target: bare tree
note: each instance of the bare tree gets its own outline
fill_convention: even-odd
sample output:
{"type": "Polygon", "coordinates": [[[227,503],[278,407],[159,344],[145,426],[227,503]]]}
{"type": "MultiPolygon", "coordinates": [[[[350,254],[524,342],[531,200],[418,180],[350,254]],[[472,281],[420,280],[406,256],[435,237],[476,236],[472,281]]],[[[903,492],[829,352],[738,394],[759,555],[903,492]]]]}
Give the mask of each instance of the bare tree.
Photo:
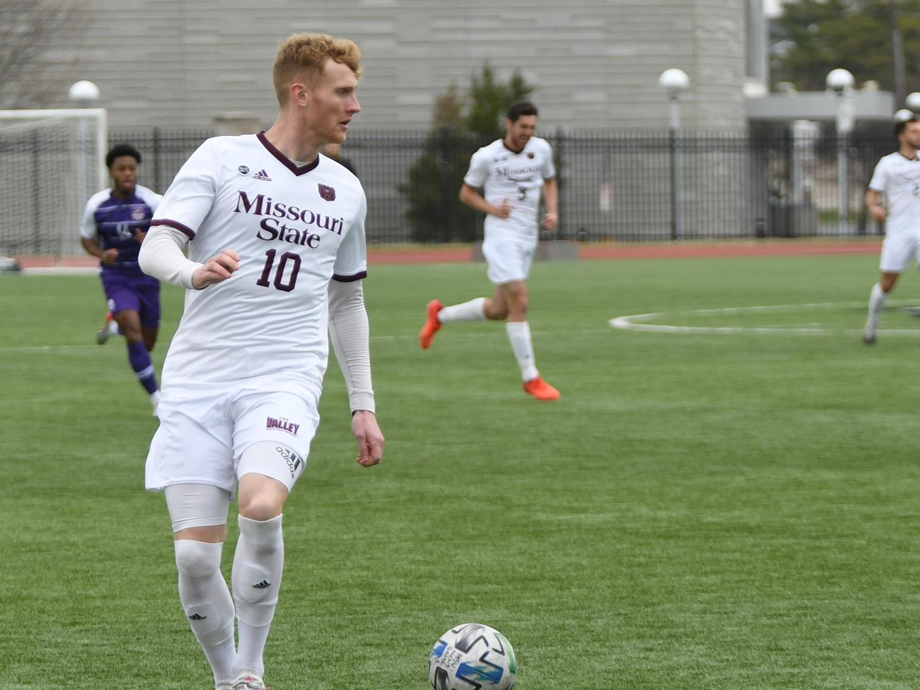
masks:
{"type": "Polygon", "coordinates": [[[75,28],[78,11],[86,0],[0,0],[0,109],[21,108],[37,108],[60,104],[76,73],[78,56],[75,50],[66,50],[75,28]]]}

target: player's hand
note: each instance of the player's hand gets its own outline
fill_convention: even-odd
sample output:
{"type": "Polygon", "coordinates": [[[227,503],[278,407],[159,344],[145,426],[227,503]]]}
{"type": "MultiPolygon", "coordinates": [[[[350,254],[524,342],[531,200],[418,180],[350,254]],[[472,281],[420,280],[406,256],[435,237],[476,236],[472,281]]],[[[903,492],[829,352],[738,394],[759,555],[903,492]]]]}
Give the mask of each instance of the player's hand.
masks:
{"type": "Polygon", "coordinates": [[[192,274],[192,284],[195,289],[201,289],[210,285],[222,282],[227,279],[240,268],[239,255],[234,251],[227,249],[223,249],[220,254],[209,259],[192,274]]]}
{"type": "Polygon", "coordinates": [[[501,204],[496,208],[494,215],[500,218],[505,219],[509,217],[513,208],[513,206],[509,203],[507,199],[503,199],[501,204]]]}
{"type": "Polygon", "coordinates": [[[887,217],[887,213],[884,207],[877,204],[870,207],[870,213],[872,217],[875,222],[880,223],[885,221],[887,217]]]}
{"type": "Polygon", "coordinates": [[[146,236],[147,232],[143,231],[137,231],[135,234],[135,239],[138,243],[142,243],[144,240],[146,236]]]}
{"type": "Polygon", "coordinates": [[[548,231],[552,232],[557,228],[558,220],[557,214],[553,213],[546,213],[543,218],[541,222],[541,226],[548,231]]]}
{"type": "Polygon", "coordinates": [[[119,250],[114,248],[110,248],[103,251],[100,257],[102,262],[105,264],[111,265],[115,263],[118,256],[119,250]]]}
{"type": "Polygon", "coordinates": [[[381,461],[385,440],[380,430],[374,413],[368,411],[358,410],[352,418],[352,430],[358,445],[358,454],[356,461],[364,467],[369,467],[377,464],[381,461]]]}

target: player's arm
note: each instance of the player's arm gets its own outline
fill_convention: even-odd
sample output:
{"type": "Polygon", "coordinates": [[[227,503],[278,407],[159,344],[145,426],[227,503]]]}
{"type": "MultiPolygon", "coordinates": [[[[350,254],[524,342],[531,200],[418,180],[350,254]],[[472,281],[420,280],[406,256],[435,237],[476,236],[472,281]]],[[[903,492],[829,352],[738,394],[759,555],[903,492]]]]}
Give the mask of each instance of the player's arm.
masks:
{"type": "Polygon", "coordinates": [[[876,222],[884,222],[887,216],[886,209],[879,204],[881,194],[879,191],[870,188],[865,195],[865,203],[866,207],[876,222]]]}
{"type": "Polygon", "coordinates": [[[87,253],[100,259],[103,263],[112,264],[117,260],[118,253],[118,249],[114,248],[107,249],[103,249],[98,240],[93,238],[81,237],[81,244],[87,253]]]}
{"type": "Polygon", "coordinates": [[[96,197],[92,197],[87,203],[84,210],[82,221],[80,228],[81,244],[86,252],[91,255],[101,259],[102,263],[112,264],[117,260],[118,250],[114,248],[108,249],[104,249],[99,242],[97,228],[95,218],[95,211],[98,207],[98,204],[94,203],[96,197]]]}
{"type": "Polygon", "coordinates": [[[555,178],[545,179],[543,188],[546,207],[546,212],[541,222],[542,227],[549,231],[554,231],[558,223],[558,185],[555,178]]]}
{"type": "Polygon", "coordinates": [[[507,218],[510,214],[512,208],[507,200],[502,200],[501,205],[497,206],[490,203],[474,188],[468,184],[464,183],[461,188],[459,198],[461,202],[470,207],[483,213],[497,216],[501,218],[507,218]]]}
{"type": "Polygon", "coordinates": [[[139,265],[144,272],[165,282],[191,289],[202,289],[208,286],[228,279],[239,267],[239,256],[233,251],[225,249],[219,254],[202,264],[188,259],[183,252],[189,238],[181,231],[166,225],[158,225],[149,230],[139,252],[139,265]]]}
{"type": "Polygon", "coordinates": [[[369,351],[369,324],[365,305],[361,280],[340,281],[332,279],[328,287],[329,305],[329,334],[336,357],[345,379],[352,413],[352,431],[358,443],[359,452],[357,462],[366,467],[380,463],[385,440],[376,421],[369,351]]]}

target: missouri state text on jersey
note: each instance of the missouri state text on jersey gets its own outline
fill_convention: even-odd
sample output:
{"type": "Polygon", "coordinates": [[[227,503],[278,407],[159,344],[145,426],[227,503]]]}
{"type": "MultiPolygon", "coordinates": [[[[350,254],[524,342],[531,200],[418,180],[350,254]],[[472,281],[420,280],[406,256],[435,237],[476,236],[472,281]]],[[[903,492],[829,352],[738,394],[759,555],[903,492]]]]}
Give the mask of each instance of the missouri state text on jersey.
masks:
{"type": "Polygon", "coordinates": [[[312,231],[321,229],[341,236],[344,225],[344,217],[334,218],[326,214],[279,201],[275,201],[269,196],[257,194],[252,198],[244,191],[240,189],[234,212],[248,214],[260,217],[258,238],[267,241],[278,241],[301,245],[313,249],[319,246],[322,236],[312,231]],[[298,221],[298,225],[289,225],[288,222],[298,221]]]}
{"type": "Polygon", "coordinates": [[[180,230],[192,239],[187,246],[189,259],[202,263],[227,248],[240,255],[240,269],[229,279],[201,290],[188,290],[182,320],[168,352],[162,376],[166,387],[233,383],[265,377],[279,390],[289,384],[295,392],[305,383],[319,391],[328,356],[327,297],[329,280],[350,281],[366,277],[365,219],[367,202],[359,180],[339,164],[322,155],[304,166],[287,159],[261,134],[213,138],[204,143],[183,166],[158,208],[151,226],[165,225],[180,230]],[[287,374],[281,382],[276,373],[283,370],[287,374]]]}

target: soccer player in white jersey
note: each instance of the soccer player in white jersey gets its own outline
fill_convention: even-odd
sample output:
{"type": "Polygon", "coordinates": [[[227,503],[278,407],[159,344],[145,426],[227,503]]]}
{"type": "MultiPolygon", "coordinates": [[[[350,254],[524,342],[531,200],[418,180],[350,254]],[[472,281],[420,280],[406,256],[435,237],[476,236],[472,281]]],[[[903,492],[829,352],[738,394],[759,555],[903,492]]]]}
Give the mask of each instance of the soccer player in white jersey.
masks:
{"type": "Polygon", "coordinates": [[[444,323],[460,321],[506,320],[506,331],[521,372],[524,391],[539,400],[554,400],[560,397],[560,392],[544,381],[536,367],[527,315],[528,295],[526,282],[538,240],[538,216],[542,191],[545,196],[546,212],[539,225],[550,231],[555,230],[558,220],[557,209],[558,193],[551,147],[547,141],[534,135],[537,124],[538,110],[531,102],[517,102],[508,109],[505,124],[506,132],[504,137],[478,150],[473,156],[460,193],[460,200],[467,205],[486,214],[482,250],[488,265],[488,277],[495,287],[491,298],[480,297],[457,305],[445,306],[437,299],[427,304],[426,321],[419,336],[422,349],[430,348],[435,335],[444,323]]]}
{"type": "Polygon", "coordinates": [[[379,463],[385,442],[376,421],[370,367],[368,326],[361,281],[366,275],[365,232],[366,198],[358,179],[341,165],[318,153],[323,144],[342,142],[359,105],[356,92],[361,71],[359,50],[353,42],[323,35],[297,34],[280,45],[272,75],[281,110],[273,126],[262,134],[208,139],[178,172],[158,209],[141,253],[141,265],[146,272],[187,289],[184,314],[165,359],[159,428],[151,443],[146,470],[147,489],[163,490],[173,527],[180,601],[188,621],[211,666],[217,690],[262,690],[263,652],[277,602],[283,567],[282,512],[287,497],[303,471],[319,419],[317,409],[331,340],[347,383],[359,464],[366,467],[379,463]],[[234,491],[238,492],[240,533],[229,587],[219,571],[228,510],[234,491]],[[234,644],[234,615],[238,639],[234,644]]]}
{"type": "Polygon", "coordinates": [[[920,262],[920,159],[917,154],[920,147],[920,120],[915,116],[907,120],[896,123],[895,132],[899,145],[899,150],[881,158],[873,173],[865,199],[865,203],[875,222],[887,221],[880,262],[880,281],[871,289],[867,322],[863,334],[863,342],[870,345],[875,342],[879,319],[884,306],[900,275],[911,262],[920,262]],[[882,193],[886,197],[888,210],[879,203],[882,193]]]}

